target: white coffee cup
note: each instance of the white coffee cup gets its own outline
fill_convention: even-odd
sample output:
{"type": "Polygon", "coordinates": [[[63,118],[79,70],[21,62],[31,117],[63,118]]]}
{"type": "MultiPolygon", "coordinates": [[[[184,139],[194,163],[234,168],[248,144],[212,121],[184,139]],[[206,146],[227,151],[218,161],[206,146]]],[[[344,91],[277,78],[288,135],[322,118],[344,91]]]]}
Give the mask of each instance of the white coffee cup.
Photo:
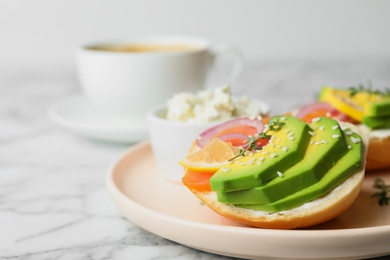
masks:
{"type": "Polygon", "coordinates": [[[231,74],[226,76],[226,83],[233,83],[241,73],[243,66],[243,56],[238,48],[230,44],[212,44],[208,41],[200,38],[177,36],[143,36],[120,42],[89,44],[81,47],[78,52],[78,71],[82,89],[88,101],[118,116],[123,116],[132,120],[146,121],[146,115],[148,110],[156,105],[164,103],[176,93],[186,91],[195,92],[205,88],[207,79],[216,59],[221,55],[231,54],[235,61],[231,74]]]}

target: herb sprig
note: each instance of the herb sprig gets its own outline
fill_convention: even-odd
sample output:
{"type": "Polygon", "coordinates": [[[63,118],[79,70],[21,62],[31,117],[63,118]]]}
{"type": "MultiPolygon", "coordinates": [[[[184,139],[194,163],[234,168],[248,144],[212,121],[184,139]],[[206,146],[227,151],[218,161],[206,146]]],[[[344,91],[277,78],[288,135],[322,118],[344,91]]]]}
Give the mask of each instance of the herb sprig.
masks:
{"type": "Polygon", "coordinates": [[[362,84],[359,84],[357,87],[353,86],[349,87],[350,95],[352,97],[359,93],[360,92],[366,92],[366,93],[379,95],[388,96],[390,95],[390,88],[387,88],[387,87],[383,90],[374,89],[371,82],[368,82],[368,86],[367,87],[362,84]]]}
{"type": "Polygon", "coordinates": [[[380,178],[376,178],[374,183],[373,187],[379,190],[379,191],[372,194],[371,198],[378,198],[378,204],[381,206],[389,205],[390,198],[388,195],[389,192],[390,194],[390,185],[386,185],[384,181],[380,178]]]}
{"type": "Polygon", "coordinates": [[[232,161],[240,157],[244,157],[246,152],[250,150],[257,149],[262,149],[262,147],[259,147],[255,144],[261,139],[270,139],[272,136],[267,133],[270,131],[276,131],[280,130],[283,125],[285,125],[285,122],[280,122],[278,118],[271,118],[268,124],[268,129],[266,126],[266,131],[259,133],[257,137],[255,136],[250,137],[248,147],[244,149],[239,149],[238,154],[235,156],[229,159],[229,161],[232,161]]]}

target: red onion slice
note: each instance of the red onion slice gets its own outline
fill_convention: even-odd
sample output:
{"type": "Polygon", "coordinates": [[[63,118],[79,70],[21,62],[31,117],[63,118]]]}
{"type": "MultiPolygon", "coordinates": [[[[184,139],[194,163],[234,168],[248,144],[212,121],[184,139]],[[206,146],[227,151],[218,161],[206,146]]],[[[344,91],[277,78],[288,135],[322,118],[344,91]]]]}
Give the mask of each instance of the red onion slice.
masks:
{"type": "Polygon", "coordinates": [[[244,133],[236,132],[229,132],[229,129],[234,129],[235,127],[244,126],[242,127],[248,126],[256,129],[254,134],[258,134],[262,132],[264,127],[264,125],[262,121],[258,119],[241,118],[237,118],[222,123],[215,126],[207,130],[200,134],[196,141],[198,146],[202,148],[210,142],[212,138],[218,136],[226,134],[242,134],[244,133]]]}
{"type": "Polygon", "coordinates": [[[330,117],[337,120],[342,121],[354,123],[354,120],[350,117],[344,113],[338,110],[328,103],[326,102],[315,102],[301,107],[296,116],[296,117],[301,118],[302,118],[308,114],[312,113],[313,111],[320,110],[328,111],[330,117]]]}
{"type": "Polygon", "coordinates": [[[246,148],[248,147],[250,137],[246,135],[242,134],[237,134],[233,133],[231,134],[227,134],[219,136],[220,139],[226,142],[231,142],[233,146],[240,146],[245,149],[246,148]]]}
{"type": "Polygon", "coordinates": [[[301,107],[296,116],[296,117],[301,118],[314,111],[319,110],[325,110],[329,111],[330,114],[337,112],[337,110],[328,103],[326,102],[315,102],[303,106],[301,107]]]}

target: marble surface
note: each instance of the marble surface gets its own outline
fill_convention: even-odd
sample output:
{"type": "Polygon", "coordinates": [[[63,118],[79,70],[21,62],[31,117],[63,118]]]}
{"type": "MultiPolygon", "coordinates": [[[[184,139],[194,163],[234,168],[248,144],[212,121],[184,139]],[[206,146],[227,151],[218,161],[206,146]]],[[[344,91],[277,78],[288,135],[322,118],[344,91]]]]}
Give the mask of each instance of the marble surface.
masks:
{"type": "MultiPolygon", "coordinates": [[[[123,218],[110,199],[105,188],[105,177],[109,166],[132,144],[116,144],[85,139],[69,132],[50,121],[47,116],[47,108],[52,104],[80,92],[74,68],[58,66],[26,66],[18,68],[10,68],[3,66],[0,72],[0,259],[92,259],[96,260],[105,259],[231,259],[192,249],[164,239],[141,229],[123,218]]],[[[390,61],[356,61],[263,63],[255,62],[248,65],[240,81],[232,87],[235,93],[250,95],[264,100],[271,105],[273,113],[280,113],[313,99],[320,86],[327,84],[350,86],[371,80],[375,86],[390,86],[390,61]]],[[[217,83],[224,74],[223,67],[211,81],[217,83]]]]}

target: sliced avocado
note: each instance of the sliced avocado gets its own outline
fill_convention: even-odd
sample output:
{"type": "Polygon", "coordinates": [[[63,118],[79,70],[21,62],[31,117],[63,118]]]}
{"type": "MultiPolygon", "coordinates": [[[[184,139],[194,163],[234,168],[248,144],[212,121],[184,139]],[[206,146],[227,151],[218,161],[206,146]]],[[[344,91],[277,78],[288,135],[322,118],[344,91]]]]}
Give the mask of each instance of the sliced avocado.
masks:
{"type": "MultiPolygon", "coordinates": [[[[390,116],[390,100],[389,98],[385,98],[385,99],[376,102],[372,102],[365,104],[364,109],[364,117],[379,117],[386,116],[390,116]]],[[[364,118],[363,117],[363,122],[364,120],[364,118]]]]}
{"type": "Polygon", "coordinates": [[[361,141],[361,137],[357,134],[346,128],[345,133],[345,138],[349,148],[349,150],[324,176],[320,181],[304,189],[273,203],[269,203],[257,205],[236,205],[236,206],[272,212],[277,212],[297,207],[319,197],[324,195],[339,185],[358,171],[362,169],[364,159],[361,155],[363,151],[363,144],[361,141]]]}
{"type": "Polygon", "coordinates": [[[347,153],[348,149],[343,133],[337,121],[333,119],[325,117],[321,117],[310,124],[312,137],[310,143],[307,148],[304,158],[299,162],[284,172],[280,172],[280,176],[259,187],[244,190],[229,192],[217,192],[218,197],[218,201],[231,204],[261,204],[274,202],[305,188],[319,181],[323,176],[343,155],[347,153]]]}
{"type": "Polygon", "coordinates": [[[346,114],[357,121],[362,122],[368,126],[374,128],[383,128],[387,126],[386,122],[381,125],[380,119],[381,121],[384,116],[390,116],[390,96],[376,92],[364,91],[358,91],[353,93],[349,90],[336,89],[328,86],[322,88],[319,97],[319,101],[325,101],[340,111],[346,114]]]}
{"type": "Polygon", "coordinates": [[[377,117],[364,117],[363,120],[363,124],[373,129],[377,129],[390,128],[390,116],[381,116],[377,117]]]}
{"type": "Polygon", "coordinates": [[[223,167],[214,174],[210,180],[211,189],[218,192],[226,192],[252,188],[260,186],[278,176],[278,171],[283,172],[301,160],[304,156],[311,137],[310,133],[311,129],[306,123],[295,117],[291,116],[275,116],[269,121],[281,122],[285,124],[274,130],[270,129],[266,134],[272,136],[269,142],[262,150],[251,155],[239,158],[234,161],[230,164],[223,167]]]}

